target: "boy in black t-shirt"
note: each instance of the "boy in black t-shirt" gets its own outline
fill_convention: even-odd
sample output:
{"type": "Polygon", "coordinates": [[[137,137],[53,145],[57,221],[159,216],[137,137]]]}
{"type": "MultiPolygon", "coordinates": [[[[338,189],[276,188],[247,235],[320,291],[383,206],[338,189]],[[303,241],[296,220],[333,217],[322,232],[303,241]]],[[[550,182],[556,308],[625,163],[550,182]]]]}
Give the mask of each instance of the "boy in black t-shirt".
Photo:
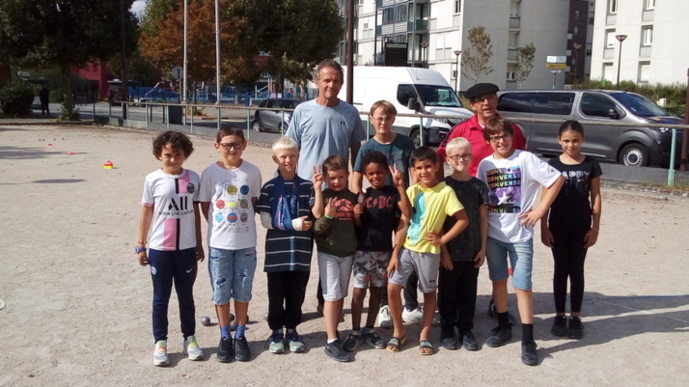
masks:
{"type": "MultiPolygon", "coordinates": [[[[441,320],[441,344],[445,349],[455,350],[460,343],[467,350],[474,351],[478,349],[476,341],[472,332],[477,293],[477,282],[479,271],[485,259],[487,236],[487,218],[488,188],[484,182],[470,175],[469,167],[472,161],[471,143],[463,137],[451,139],[446,148],[446,161],[454,169],[453,173],[445,178],[445,183],[453,189],[468,215],[469,223],[464,231],[445,245],[448,251],[442,251],[449,254],[452,262],[451,268],[440,267],[439,276],[439,309],[441,320]],[[455,327],[459,331],[455,339],[455,327]]],[[[453,218],[447,217],[443,229],[449,231],[457,221],[453,218]]]]}
{"type": "Polygon", "coordinates": [[[377,151],[370,151],[363,156],[361,164],[364,174],[371,185],[365,192],[359,194],[358,204],[354,212],[354,222],[358,229],[358,244],[353,263],[353,295],[351,304],[352,330],[342,347],[347,351],[354,351],[364,342],[377,349],[385,348],[385,341],[373,330],[380,303],[382,287],[386,285],[387,269],[392,254],[398,254],[403,243],[409,218],[411,214],[411,205],[406,194],[403,174],[394,166],[389,166],[385,155],[377,151]],[[361,317],[367,288],[370,288],[369,308],[365,327],[361,330],[361,317]],[[389,170],[395,187],[385,185],[389,170]],[[395,239],[394,246],[391,237],[394,233],[395,239]]]}

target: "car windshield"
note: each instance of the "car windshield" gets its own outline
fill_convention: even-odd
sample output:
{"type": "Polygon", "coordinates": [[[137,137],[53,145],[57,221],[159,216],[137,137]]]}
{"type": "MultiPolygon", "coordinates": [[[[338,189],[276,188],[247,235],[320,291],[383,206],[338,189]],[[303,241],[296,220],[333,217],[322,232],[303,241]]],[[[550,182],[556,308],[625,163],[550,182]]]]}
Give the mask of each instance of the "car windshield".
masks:
{"type": "Polygon", "coordinates": [[[637,116],[645,117],[664,116],[669,116],[670,114],[660,107],[648,99],[640,95],[628,93],[615,93],[611,95],[614,98],[637,116]]]}
{"type": "Polygon", "coordinates": [[[452,88],[433,85],[414,85],[424,106],[436,106],[457,107],[461,107],[460,103],[455,94],[452,88]]]}
{"type": "Polygon", "coordinates": [[[294,109],[298,105],[299,101],[293,100],[279,100],[280,107],[286,109],[294,109]]]}

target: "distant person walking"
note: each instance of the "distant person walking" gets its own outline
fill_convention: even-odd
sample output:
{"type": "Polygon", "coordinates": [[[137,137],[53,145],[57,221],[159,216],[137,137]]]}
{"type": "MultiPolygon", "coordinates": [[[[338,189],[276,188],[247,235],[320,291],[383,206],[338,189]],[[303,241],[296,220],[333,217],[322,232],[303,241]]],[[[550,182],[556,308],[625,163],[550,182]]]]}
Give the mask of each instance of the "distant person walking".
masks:
{"type": "Polygon", "coordinates": [[[41,110],[43,116],[44,115],[50,116],[49,105],[49,91],[46,86],[43,86],[39,92],[39,98],[41,106],[41,110]]]}
{"type": "Polygon", "coordinates": [[[112,89],[113,88],[109,88],[106,95],[107,98],[110,106],[112,106],[113,105],[114,93],[112,89]]]}

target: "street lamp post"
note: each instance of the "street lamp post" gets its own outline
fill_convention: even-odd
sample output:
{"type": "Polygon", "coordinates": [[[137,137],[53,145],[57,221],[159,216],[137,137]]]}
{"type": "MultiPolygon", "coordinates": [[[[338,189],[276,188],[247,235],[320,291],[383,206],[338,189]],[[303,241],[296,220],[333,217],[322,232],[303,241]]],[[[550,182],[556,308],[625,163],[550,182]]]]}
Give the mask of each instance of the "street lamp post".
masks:
{"type": "Polygon", "coordinates": [[[628,36],[624,34],[620,34],[615,36],[619,43],[618,63],[617,68],[617,74],[616,85],[619,85],[620,79],[620,70],[621,62],[622,46],[623,42],[627,37],[628,36]]]}
{"type": "Polygon", "coordinates": [[[428,68],[427,57],[427,49],[429,45],[430,44],[426,41],[424,41],[420,43],[420,45],[422,49],[421,57],[421,61],[423,62],[425,67],[428,68]]]}
{"type": "Polygon", "coordinates": [[[455,83],[455,93],[458,93],[458,88],[459,70],[460,63],[459,60],[459,56],[461,55],[462,51],[460,50],[456,50],[453,52],[456,56],[456,64],[455,83]]]}

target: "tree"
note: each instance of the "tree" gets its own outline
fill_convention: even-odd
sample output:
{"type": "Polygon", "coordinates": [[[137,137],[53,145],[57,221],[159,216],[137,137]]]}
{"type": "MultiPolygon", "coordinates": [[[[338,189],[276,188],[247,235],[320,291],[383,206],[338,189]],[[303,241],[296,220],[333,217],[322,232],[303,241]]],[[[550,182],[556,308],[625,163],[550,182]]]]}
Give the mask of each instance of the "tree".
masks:
{"type": "Polygon", "coordinates": [[[517,48],[517,70],[515,76],[515,80],[517,80],[519,88],[521,89],[523,81],[527,79],[530,74],[531,70],[533,69],[536,49],[533,43],[533,41],[525,46],[517,48]]]}
{"type": "Polygon", "coordinates": [[[470,46],[462,51],[461,70],[463,75],[477,83],[482,76],[490,74],[494,71],[493,67],[487,66],[493,54],[490,35],[486,33],[484,27],[474,27],[468,31],[468,39],[470,46]]]}
{"type": "MultiPolygon", "coordinates": [[[[68,116],[73,116],[72,83],[71,66],[83,66],[90,62],[98,60],[107,60],[121,50],[120,37],[123,8],[127,27],[125,31],[131,31],[137,19],[128,11],[134,0],[106,1],[79,0],[34,1],[18,0],[1,0],[0,5],[0,60],[10,64],[42,69],[54,66],[59,69],[64,95],[64,106],[68,116]]],[[[133,37],[128,34],[127,39],[133,43],[133,37]]]]}

